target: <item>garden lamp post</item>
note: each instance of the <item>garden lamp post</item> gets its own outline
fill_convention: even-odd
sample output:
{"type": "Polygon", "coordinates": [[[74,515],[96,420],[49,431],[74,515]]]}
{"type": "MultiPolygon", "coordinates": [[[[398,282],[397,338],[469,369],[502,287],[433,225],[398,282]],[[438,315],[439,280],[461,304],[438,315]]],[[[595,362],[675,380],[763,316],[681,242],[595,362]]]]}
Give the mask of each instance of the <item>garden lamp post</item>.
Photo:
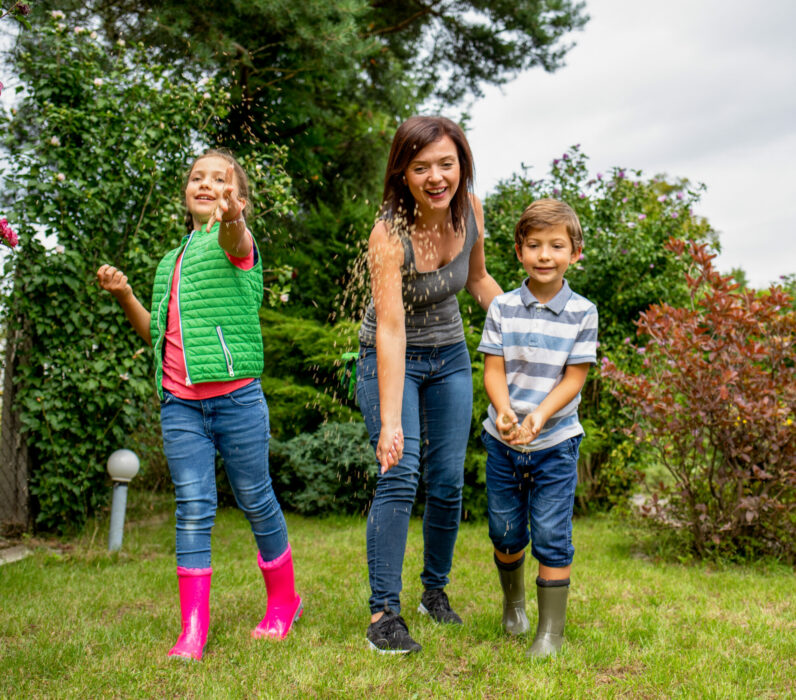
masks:
{"type": "Polygon", "coordinates": [[[113,491],[108,548],[109,552],[120,550],[122,545],[123,531],[126,507],[128,482],[137,474],[139,467],[139,460],[135,453],[127,449],[121,449],[113,452],[108,459],[107,468],[109,474],[113,480],[113,491]]]}

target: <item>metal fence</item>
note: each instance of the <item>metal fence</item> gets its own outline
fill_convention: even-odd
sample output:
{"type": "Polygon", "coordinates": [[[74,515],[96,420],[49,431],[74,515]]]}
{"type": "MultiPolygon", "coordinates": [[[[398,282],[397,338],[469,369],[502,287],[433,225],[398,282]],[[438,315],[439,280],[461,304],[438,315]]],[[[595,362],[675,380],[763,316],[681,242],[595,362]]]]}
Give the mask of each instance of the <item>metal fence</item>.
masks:
{"type": "Polygon", "coordinates": [[[0,426],[0,531],[13,534],[20,533],[31,529],[28,484],[29,464],[27,448],[20,433],[20,418],[18,413],[13,410],[15,394],[13,378],[18,362],[22,339],[17,332],[10,332],[6,342],[3,370],[2,416],[0,426]]]}

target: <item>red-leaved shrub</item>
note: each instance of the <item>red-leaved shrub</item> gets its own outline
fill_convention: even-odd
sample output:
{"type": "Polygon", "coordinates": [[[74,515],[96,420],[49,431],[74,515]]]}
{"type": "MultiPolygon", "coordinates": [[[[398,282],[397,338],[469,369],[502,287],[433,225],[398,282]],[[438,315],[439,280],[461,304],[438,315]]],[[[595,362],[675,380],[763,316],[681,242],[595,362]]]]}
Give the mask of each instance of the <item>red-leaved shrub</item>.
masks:
{"type": "Polygon", "coordinates": [[[696,555],[703,557],[713,552],[748,557],[766,552],[793,562],[796,557],[796,364],[794,353],[796,318],[791,297],[777,286],[763,292],[741,291],[731,278],[716,272],[706,246],[671,239],[666,246],[680,256],[687,252],[693,260],[692,275],[685,275],[690,291],[690,305],[678,309],[663,303],[651,306],[637,321],[638,333],[646,345],[637,349],[644,357],[643,368],[638,374],[622,370],[604,358],[601,374],[613,381],[615,394],[632,413],[635,421],[628,431],[649,448],[674,478],[674,488],[655,494],[646,514],[689,534],[696,555]]]}

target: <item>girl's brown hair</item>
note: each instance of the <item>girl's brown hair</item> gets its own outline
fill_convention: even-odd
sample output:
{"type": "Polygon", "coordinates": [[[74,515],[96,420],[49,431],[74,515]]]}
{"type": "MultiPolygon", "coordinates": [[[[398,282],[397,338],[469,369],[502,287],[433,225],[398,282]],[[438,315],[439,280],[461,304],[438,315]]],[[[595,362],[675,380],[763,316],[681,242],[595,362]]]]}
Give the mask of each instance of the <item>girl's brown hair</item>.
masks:
{"type": "MultiPolygon", "coordinates": [[[[185,203],[185,195],[190,176],[196,164],[201,160],[208,157],[218,157],[224,160],[233,166],[238,193],[238,196],[246,202],[242,215],[245,221],[251,209],[249,180],[245,172],[231,152],[227,149],[222,148],[220,149],[208,149],[195,158],[187,170],[184,174],[181,192],[183,203],[185,203]]],[[[184,221],[188,235],[193,231],[193,219],[186,205],[184,221]]]]}
{"type": "Polygon", "coordinates": [[[386,169],[382,202],[381,217],[391,221],[402,220],[410,227],[415,221],[415,201],[404,179],[404,173],[411,162],[422,149],[446,136],[450,137],[457,149],[460,171],[460,184],[450,203],[452,221],[455,230],[463,230],[470,206],[468,194],[472,190],[474,173],[472,154],[465,135],[461,127],[449,119],[442,117],[415,116],[402,123],[397,130],[393,140],[386,169]]]}

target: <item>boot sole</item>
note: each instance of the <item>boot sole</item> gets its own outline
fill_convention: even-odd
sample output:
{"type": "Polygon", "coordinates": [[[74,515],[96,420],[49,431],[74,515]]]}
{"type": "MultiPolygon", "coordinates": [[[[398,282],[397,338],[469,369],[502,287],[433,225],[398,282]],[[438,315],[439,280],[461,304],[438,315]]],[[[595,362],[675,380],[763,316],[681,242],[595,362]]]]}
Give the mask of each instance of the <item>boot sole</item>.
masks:
{"type": "Polygon", "coordinates": [[[268,634],[262,631],[258,632],[257,628],[250,633],[253,639],[270,639],[280,641],[287,637],[294,625],[303,615],[303,601],[299,597],[299,604],[297,609],[288,628],[282,636],[279,636],[268,634]]]}

